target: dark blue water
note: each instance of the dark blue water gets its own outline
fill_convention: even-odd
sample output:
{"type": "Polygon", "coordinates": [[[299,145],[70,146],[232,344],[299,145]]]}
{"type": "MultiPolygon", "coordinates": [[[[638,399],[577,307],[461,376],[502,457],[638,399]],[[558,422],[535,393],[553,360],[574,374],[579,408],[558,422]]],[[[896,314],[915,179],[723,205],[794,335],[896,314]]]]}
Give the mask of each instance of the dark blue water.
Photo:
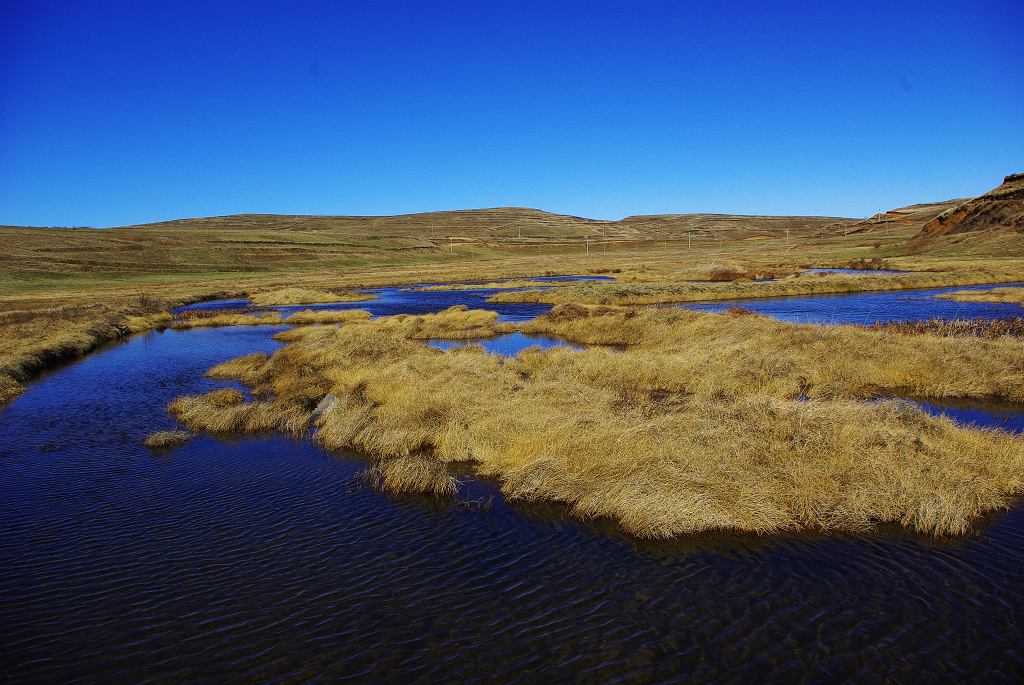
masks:
{"type": "MultiPolygon", "coordinates": [[[[801,323],[841,324],[866,324],[890,322],[964,318],[1004,318],[1024,315],[1024,307],[1017,304],[974,302],[959,302],[937,298],[936,294],[968,289],[990,289],[994,285],[984,285],[951,287],[898,291],[869,292],[846,294],[744,299],[686,304],[684,308],[699,311],[721,312],[731,307],[740,307],[785,321],[801,323]]],[[[1002,285],[1023,285],[1015,283],[1002,285]]]]}
{"type": "Polygon", "coordinates": [[[995,400],[984,402],[950,399],[943,400],[916,400],[916,404],[929,414],[947,417],[963,425],[992,428],[1016,434],[1024,433],[1024,406],[995,400]]]}
{"type": "Polygon", "coordinates": [[[503,356],[513,356],[526,349],[533,347],[548,349],[554,347],[567,347],[571,349],[581,350],[583,347],[558,338],[539,335],[530,335],[517,332],[490,338],[467,340],[428,340],[429,345],[438,349],[445,350],[472,345],[479,345],[487,352],[503,356]]]}
{"type": "Polygon", "coordinates": [[[307,441],[271,436],[224,439],[201,437],[174,451],[150,452],[139,443],[150,431],[175,425],[162,409],[172,397],[225,386],[201,375],[213,364],[242,354],[276,349],[271,326],[153,332],[107,348],[45,376],[0,412],[0,624],[0,671],[10,683],[283,682],[529,682],[828,681],[891,682],[956,681],[1018,682],[1024,672],[1024,506],[991,518],[966,537],[940,541],[892,529],[861,536],[707,536],[646,545],[623,537],[607,525],[577,522],[558,507],[509,505],[486,482],[464,478],[464,498],[494,501],[489,511],[425,498],[394,499],[358,486],[352,477],[366,465],[355,455],[325,453],[307,441]]]}

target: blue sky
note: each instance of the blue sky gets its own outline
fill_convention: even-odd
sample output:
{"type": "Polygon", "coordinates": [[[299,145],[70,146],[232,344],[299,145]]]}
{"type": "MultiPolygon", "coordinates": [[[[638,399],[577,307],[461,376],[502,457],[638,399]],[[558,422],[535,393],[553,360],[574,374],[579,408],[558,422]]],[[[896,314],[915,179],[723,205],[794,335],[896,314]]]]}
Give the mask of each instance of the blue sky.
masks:
{"type": "Polygon", "coordinates": [[[980,194],[1024,167],[1024,5],[1018,2],[585,3],[400,2],[318,3],[0,1],[0,224],[108,226],[185,217],[239,213],[379,214],[506,205],[529,206],[599,218],[666,212],[862,215],[904,204],[980,194]]]}

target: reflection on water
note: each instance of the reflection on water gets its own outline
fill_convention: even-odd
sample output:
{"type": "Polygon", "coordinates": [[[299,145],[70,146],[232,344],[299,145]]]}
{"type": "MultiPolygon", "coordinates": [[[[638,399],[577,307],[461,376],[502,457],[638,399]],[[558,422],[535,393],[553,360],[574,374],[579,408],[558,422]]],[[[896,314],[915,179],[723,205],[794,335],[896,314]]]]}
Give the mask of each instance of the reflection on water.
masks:
{"type": "Polygon", "coordinates": [[[802,323],[839,324],[865,324],[905,321],[922,321],[938,318],[948,319],[963,318],[1002,318],[1024,315],[1024,307],[1018,304],[975,302],[960,302],[937,298],[936,294],[968,289],[986,289],[994,287],[990,284],[913,290],[865,292],[847,294],[741,299],[700,303],[687,303],[684,308],[699,311],[720,312],[736,306],[785,321],[802,323]]]}
{"type": "Polygon", "coordinates": [[[572,349],[580,350],[584,347],[557,338],[539,335],[530,335],[517,332],[490,338],[467,340],[432,340],[428,341],[429,346],[444,350],[471,345],[480,345],[487,352],[503,356],[513,356],[530,347],[538,347],[545,349],[556,347],[567,347],[572,349]]]}
{"type": "MultiPolygon", "coordinates": [[[[0,614],[5,636],[0,650],[5,682],[186,682],[351,680],[361,682],[511,681],[656,682],[687,680],[844,680],[861,681],[1016,680],[1024,669],[1021,617],[1024,613],[1024,507],[993,516],[973,535],[943,541],[889,529],[862,536],[704,536],[654,545],[625,538],[603,522],[576,522],[559,505],[509,505],[498,496],[489,511],[470,511],[439,500],[391,498],[357,486],[352,477],[366,465],[358,456],[326,453],[311,443],[274,436],[216,439],[204,435],[177,449],[153,454],[139,444],[149,431],[174,427],[162,408],[175,396],[224,386],[202,375],[213,364],[245,353],[275,350],[271,326],[155,332],[129,339],[44,377],[0,411],[0,614]]],[[[484,500],[496,494],[490,484],[464,476],[464,496],[484,500]]],[[[476,302],[474,293],[445,294],[434,306],[476,302]]],[[[399,295],[388,294],[375,306],[397,314],[399,295]]]]}

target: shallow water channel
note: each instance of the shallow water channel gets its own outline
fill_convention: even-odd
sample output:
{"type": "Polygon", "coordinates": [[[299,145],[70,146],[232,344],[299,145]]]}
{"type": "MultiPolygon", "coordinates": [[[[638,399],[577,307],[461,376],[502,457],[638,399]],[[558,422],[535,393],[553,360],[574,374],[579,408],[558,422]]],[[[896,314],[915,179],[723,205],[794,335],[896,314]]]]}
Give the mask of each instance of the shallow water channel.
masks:
{"type": "MultiPolygon", "coordinates": [[[[934,295],[960,290],[991,289],[994,285],[975,285],[911,290],[864,292],[844,294],[741,299],[685,304],[684,308],[699,311],[721,312],[731,307],[740,307],[785,321],[800,323],[843,324],[865,324],[920,320],[966,318],[1004,318],[1012,316],[1024,316],[1024,306],[1008,303],[962,302],[938,298],[934,295]]],[[[1022,286],[1022,282],[1000,285],[1022,286]]]]}
{"type": "MultiPolygon", "coordinates": [[[[4,627],[0,661],[6,682],[103,682],[332,681],[673,682],[681,680],[979,680],[1011,683],[1024,674],[1024,506],[992,517],[966,537],[940,541],[889,528],[861,536],[708,536],[650,545],[625,538],[607,525],[574,521],[558,507],[513,506],[496,497],[488,512],[423,498],[402,499],[377,494],[352,482],[366,462],[275,435],[221,440],[203,436],[178,449],[154,454],[139,444],[148,432],[174,425],[162,408],[176,396],[225,386],[202,376],[211,365],[242,354],[277,349],[272,326],[159,331],[131,338],[49,373],[0,412],[0,621],[4,627]]],[[[365,308],[376,314],[435,311],[459,302],[480,308],[490,291],[411,293],[384,288],[378,300],[330,308],[365,308]]],[[[528,318],[547,309],[536,305],[496,305],[504,320],[528,318]]],[[[466,495],[484,500],[495,494],[490,485],[469,479],[466,495]]]]}

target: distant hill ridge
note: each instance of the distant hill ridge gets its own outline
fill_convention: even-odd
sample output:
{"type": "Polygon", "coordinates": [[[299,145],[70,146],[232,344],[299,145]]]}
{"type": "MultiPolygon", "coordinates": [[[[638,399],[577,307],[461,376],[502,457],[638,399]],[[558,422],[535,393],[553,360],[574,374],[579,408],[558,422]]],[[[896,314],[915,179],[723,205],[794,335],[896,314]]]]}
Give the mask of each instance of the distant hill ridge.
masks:
{"type": "Polygon", "coordinates": [[[273,231],[315,233],[341,232],[347,235],[411,236],[442,238],[449,236],[483,239],[496,238],[581,238],[586,235],[622,239],[646,239],[679,238],[689,231],[729,232],[772,231],[780,234],[784,228],[821,230],[836,223],[843,224],[854,220],[838,217],[733,215],[723,214],[676,214],[628,216],[620,220],[602,220],[520,207],[453,210],[382,216],[245,214],[182,219],[106,229],[118,231],[239,231],[260,232],[273,231]]]}

